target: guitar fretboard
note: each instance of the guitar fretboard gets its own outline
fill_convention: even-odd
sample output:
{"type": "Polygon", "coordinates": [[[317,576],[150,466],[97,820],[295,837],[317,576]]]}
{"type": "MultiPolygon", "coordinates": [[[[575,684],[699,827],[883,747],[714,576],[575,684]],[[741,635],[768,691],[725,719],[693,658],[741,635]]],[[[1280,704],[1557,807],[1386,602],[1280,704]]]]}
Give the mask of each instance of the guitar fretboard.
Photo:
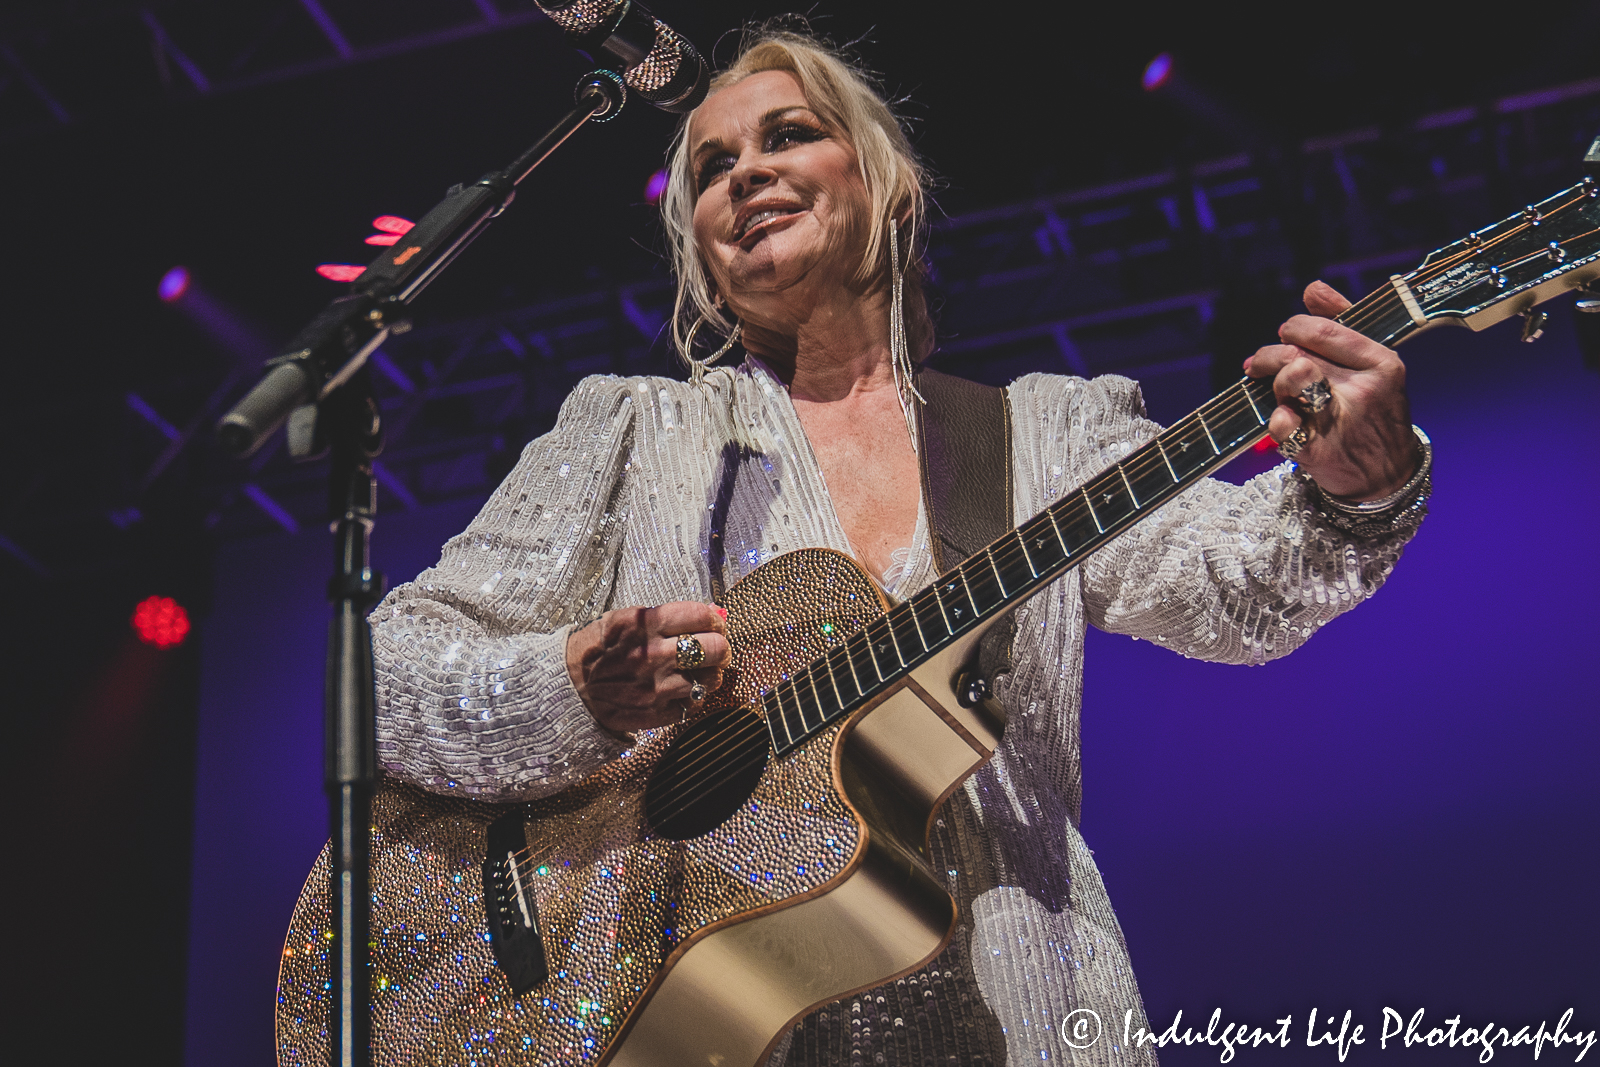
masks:
{"type": "MultiPolygon", "coordinates": [[[[1016,607],[1151,512],[1261,439],[1269,416],[1277,404],[1271,379],[1246,377],[1018,527],[940,576],[934,583],[870,623],[764,693],[761,701],[775,753],[780,757],[877,696],[969,630],[1016,607]]],[[[1338,320],[1371,338],[1392,345],[1417,328],[1394,289],[1385,287],[1345,311],[1338,320]]]]}

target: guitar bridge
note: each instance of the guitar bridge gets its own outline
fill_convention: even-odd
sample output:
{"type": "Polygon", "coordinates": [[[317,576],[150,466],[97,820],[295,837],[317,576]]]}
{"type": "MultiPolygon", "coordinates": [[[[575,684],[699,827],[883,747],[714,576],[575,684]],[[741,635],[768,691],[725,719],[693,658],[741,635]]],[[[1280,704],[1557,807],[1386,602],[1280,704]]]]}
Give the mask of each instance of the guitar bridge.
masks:
{"type": "Polygon", "coordinates": [[[527,847],[521,816],[509,813],[492,823],[487,832],[487,855],[482,867],[485,911],[489,929],[491,946],[497,963],[506,976],[514,993],[519,996],[547,980],[548,974],[546,956],[538,923],[537,905],[530,881],[533,872],[526,858],[527,847]]]}

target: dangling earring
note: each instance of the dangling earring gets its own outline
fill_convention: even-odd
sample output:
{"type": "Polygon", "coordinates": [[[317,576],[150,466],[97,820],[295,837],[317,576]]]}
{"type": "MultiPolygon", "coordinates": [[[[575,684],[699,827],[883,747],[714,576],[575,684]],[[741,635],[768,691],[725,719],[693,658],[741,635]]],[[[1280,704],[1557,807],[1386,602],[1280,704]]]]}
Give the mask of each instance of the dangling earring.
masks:
{"type": "Polygon", "coordinates": [[[708,319],[702,314],[691,327],[684,344],[682,354],[690,369],[690,383],[696,387],[703,386],[705,370],[725,356],[737,342],[741,334],[742,324],[736,324],[723,345],[715,352],[703,360],[696,360],[693,355],[693,345],[697,332],[708,319]]]}
{"type": "Polygon", "coordinates": [[[898,244],[898,230],[896,221],[891,217],[889,221],[891,264],[891,291],[890,330],[891,361],[899,401],[904,415],[914,455],[918,453],[918,436],[911,404],[913,398],[920,404],[927,403],[914,384],[915,368],[911,361],[905,328],[903,301],[903,275],[898,244]]]}

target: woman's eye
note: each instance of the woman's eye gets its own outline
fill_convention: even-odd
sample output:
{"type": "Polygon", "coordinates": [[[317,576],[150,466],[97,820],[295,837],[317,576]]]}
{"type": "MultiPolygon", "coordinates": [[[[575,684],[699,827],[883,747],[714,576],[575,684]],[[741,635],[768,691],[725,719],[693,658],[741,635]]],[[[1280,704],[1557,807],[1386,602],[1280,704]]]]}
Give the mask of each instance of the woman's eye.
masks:
{"type": "Polygon", "coordinates": [[[732,168],[733,160],[731,156],[724,155],[709,159],[702,163],[697,176],[697,183],[699,191],[703,192],[716,177],[732,168]]]}
{"type": "Polygon", "coordinates": [[[795,124],[786,124],[773,130],[768,138],[769,150],[793,143],[802,143],[816,141],[822,136],[821,132],[806,126],[795,124]]]}

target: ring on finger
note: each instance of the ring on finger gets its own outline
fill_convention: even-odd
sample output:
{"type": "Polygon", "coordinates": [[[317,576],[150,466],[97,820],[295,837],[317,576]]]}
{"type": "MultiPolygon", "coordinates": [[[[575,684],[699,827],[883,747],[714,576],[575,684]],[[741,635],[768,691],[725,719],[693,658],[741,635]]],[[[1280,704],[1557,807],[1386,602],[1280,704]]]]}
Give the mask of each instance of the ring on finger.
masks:
{"type": "Polygon", "coordinates": [[[676,644],[676,665],[681,670],[691,670],[702,666],[705,662],[706,656],[704,648],[698,638],[691,634],[679,635],[676,644]]]}
{"type": "Polygon", "coordinates": [[[1310,434],[1305,424],[1303,422],[1289,437],[1279,444],[1278,450],[1284,458],[1294,460],[1309,442],[1310,434]]]}
{"type": "Polygon", "coordinates": [[[697,681],[691,684],[690,693],[690,700],[695,704],[700,704],[704,702],[708,694],[708,688],[702,683],[697,681]]]}
{"type": "Polygon", "coordinates": [[[1324,409],[1332,399],[1331,388],[1327,379],[1323,378],[1305,387],[1297,393],[1298,398],[1307,411],[1313,414],[1317,413],[1324,409]]]}

